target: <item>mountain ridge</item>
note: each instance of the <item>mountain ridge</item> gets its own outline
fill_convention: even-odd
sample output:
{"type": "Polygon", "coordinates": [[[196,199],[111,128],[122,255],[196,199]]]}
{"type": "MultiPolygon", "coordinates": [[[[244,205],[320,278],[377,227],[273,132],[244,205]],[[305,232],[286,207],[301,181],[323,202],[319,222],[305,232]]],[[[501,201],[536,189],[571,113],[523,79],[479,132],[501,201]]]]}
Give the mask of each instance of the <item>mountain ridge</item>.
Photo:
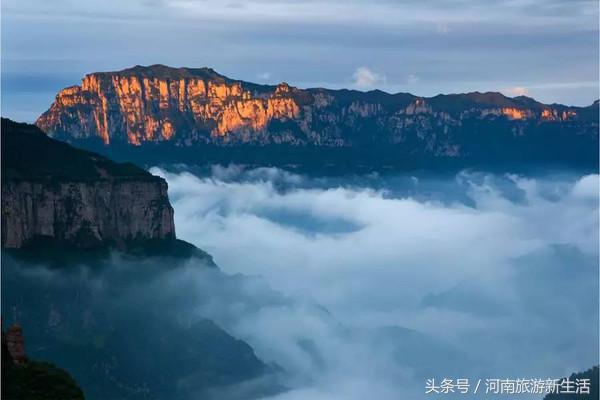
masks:
{"type": "MultiPolygon", "coordinates": [[[[132,67],[124,68],[117,71],[99,71],[87,74],[85,76],[94,75],[115,75],[133,76],[138,74],[149,76],[157,76],[173,78],[192,77],[201,77],[213,79],[221,79],[228,82],[235,82],[275,89],[279,85],[284,85],[293,86],[284,81],[277,83],[272,83],[260,84],[242,79],[235,79],[219,73],[214,68],[206,66],[198,67],[171,67],[164,64],[138,65],[132,67]],[[181,75],[172,75],[177,73],[181,75]]],[[[588,105],[582,106],[571,105],[560,103],[543,103],[530,96],[522,95],[512,97],[504,94],[502,92],[489,90],[453,93],[438,93],[432,96],[422,96],[408,92],[389,92],[385,90],[377,88],[366,90],[347,88],[343,88],[335,89],[322,86],[310,86],[304,88],[296,87],[300,90],[313,91],[352,92],[366,94],[374,94],[379,93],[388,96],[409,96],[428,100],[440,97],[451,96],[482,97],[493,95],[506,99],[532,101],[539,105],[572,108],[586,108],[591,106],[600,101],[598,99],[588,105]]]]}
{"type": "MultiPolygon", "coordinates": [[[[158,64],[146,67],[137,66],[119,71],[87,74],[80,85],[61,90],[49,109],[38,118],[36,125],[53,137],[76,144],[99,139],[107,148],[122,144],[136,147],[159,143],[169,143],[180,149],[202,146],[280,146],[348,149],[379,148],[388,153],[392,165],[414,159],[427,165],[432,160],[459,160],[465,167],[474,161],[491,160],[527,162],[531,157],[546,162],[574,163],[582,156],[588,166],[597,165],[598,123],[598,101],[587,107],[543,104],[527,96],[508,97],[498,92],[477,92],[421,97],[406,93],[389,94],[380,90],[365,92],[346,89],[337,90],[321,88],[298,89],[283,82],[277,85],[262,85],[229,78],[209,68],[173,68],[158,64]]],[[[244,162],[233,157],[228,162],[244,162]]],[[[197,153],[204,156],[206,151],[202,150],[197,153]]]]}

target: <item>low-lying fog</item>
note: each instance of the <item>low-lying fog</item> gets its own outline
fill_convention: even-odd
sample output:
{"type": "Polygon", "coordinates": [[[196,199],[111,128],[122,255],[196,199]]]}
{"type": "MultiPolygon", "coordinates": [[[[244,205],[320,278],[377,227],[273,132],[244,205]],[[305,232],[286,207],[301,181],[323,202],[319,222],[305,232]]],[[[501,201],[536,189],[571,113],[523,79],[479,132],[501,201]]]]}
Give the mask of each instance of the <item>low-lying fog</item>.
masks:
{"type": "MultiPolygon", "coordinates": [[[[554,378],[586,369],[598,363],[598,176],[561,173],[532,177],[465,172],[452,176],[372,176],[345,178],[310,178],[275,169],[243,170],[239,167],[215,168],[205,176],[171,168],[150,170],[167,179],[179,237],[209,252],[225,273],[261,276],[270,287],[293,301],[293,306],[274,303],[252,311],[230,303],[226,313],[217,301],[194,311],[213,318],[235,336],[250,342],[261,359],[279,364],[289,373],[291,390],[276,399],[368,399],[425,398],[425,378],[554,378]]],[[[253,297],[261,297],[261,289],[247,288],[253,297]]]]}
{"type": "MultiPolygon", "coordinates": [[[[317,178],[296,175],[276,169],[214,168],[205,174],[173,167],[151,171],[168,179],[178,236],[209,252],[229,278],[194,263],[176,268],[114,257],[105,268],[56,269],[28,268],[6,262],[2,273],[3,319],[11,323],[14,313],[24,326],[28,354],[35,359],[51,361],[70,371],[92,398],[106,398],[106,388],[117,385],[141,398],[165,398],[190,400],[217,378],[224,384],[260,374],[263,366],[208,323],[193,324],[209,318],[232,335],[248,342],[263,361],[284,369],[283,382],[265,385],[290,388],[270,400],[376,400],[425,399],[425,379],[543,378],[558,378],[598,364],[598,175],[580,176],[568,172],[527,177],[466,171],[452,176],[370,176],[338,178],[317,178]]],[[[215,398],[249,398],[246,387],[236,387],[215,398]]]]}

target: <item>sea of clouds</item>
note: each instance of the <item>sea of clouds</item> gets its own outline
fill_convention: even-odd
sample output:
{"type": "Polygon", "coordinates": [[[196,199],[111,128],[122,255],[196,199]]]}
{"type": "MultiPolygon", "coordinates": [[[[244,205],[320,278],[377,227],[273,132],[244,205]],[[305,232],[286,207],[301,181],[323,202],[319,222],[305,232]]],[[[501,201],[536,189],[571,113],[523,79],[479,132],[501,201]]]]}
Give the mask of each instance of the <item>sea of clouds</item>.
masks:
{"type": "Polygon", "coordinates": [[[260,299],[277,291],[286,301],[263,301],[259,307],[248,307],[243,300],[213,296],[217,300],[194,307],[190,312],[213,319],[232,334],[249,342],[262,360],[279,364],[286,371],[288,391],[275,398],[288,400],[305,399],[425,398],[425,379],[556,378],[597,365],[598,359],[598,176],[558,172],[537,177],[467,171],[447,176],[377,175],[328,178],[303,176],[272,168],[246,170],[235,165],[202,173],[178,168],[154,169],[150,171],[167,179],[179,237],[209,252],[224,272],[254,277],[240,288],[248,298],[260,299]]]}
{"type": "MultiPolygon", "coordinates": [[[[43,265],[25,266],[14,260],[3,264],[2,279],[3,320],[20,320],[24,326],[28,356],[65,367],[91,394],[103,392],[86,360],[64,354],[49,337],[63,342],[92,337],[102,359],[120,355],[120,369],[111,372],[124,385],[150,386],[165,363],[178,363],[178,356],[203,350],[191,349],[189,327],[204,319],[212,320],[230,334],[249,343],[258,357],[280,372],[274,379],[229,387],[215,396],[220,399],[245,399],[265,388],[264,393],[278,392],[269,400],[302,400],[425,399],[425,380],[469,378],[472,383],[485,378],[559,378],[598,364],[598,259],[599,177],[562,171],[540,175],[495,174],[472,171],[443,175],[370,175],[335,177],[304,176],[273,168],[246,169],[236,166],[200,170],[174,166],[150,171],[167,179],[178,237],[210,253],[222,272],[194,260],[178,266],[155,260],[132,260],[117,254],[102,267],[54,268],[43,265]],[[140,378],[127,367],[150,357],[152,363],[140,378]],[[115,331],[123,336],[110,347],[102,347],[102,337],[113,337],[115,331]]],[[[178,392],[168,394],[170,399],[196,398],[197,372],[193,364],[172,372],[178,392]]]]}

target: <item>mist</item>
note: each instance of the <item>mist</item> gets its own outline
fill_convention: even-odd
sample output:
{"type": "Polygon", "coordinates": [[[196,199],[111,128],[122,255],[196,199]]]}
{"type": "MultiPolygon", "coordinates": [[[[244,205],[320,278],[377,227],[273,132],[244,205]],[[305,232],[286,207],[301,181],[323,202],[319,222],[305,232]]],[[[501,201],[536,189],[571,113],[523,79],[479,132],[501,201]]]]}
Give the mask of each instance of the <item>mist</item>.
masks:
{"type": "Polygon", "coordinates": [[[234,166],[228,168],[216,167],[208,174],[152,169],[168,180],[179,236],[207,250],[226,273],[259,276],[298,304],[294,309],[267,306],[254,315],[243,314],[227,329],[250,343],[262,359],[277,362],[300,379],[297,389],[277,398],[398,398],[399,393],[421,399],[426,377],[447,378],[558,377],[589,368],[598,362],[598,176],[558,172],[542,176],[498,175],[466,170],[454,176],[369,175],[340,178],[311,178],[269,168],[249,170],[234,166]],[[318,312],[326,309],[326,319],[318,312]]]}
{"type": "Polygon", "coordinates": [[[59,363],[86,385],[99,376],[138,384],[130,393],[154,393],[146,398],[262,398],[285,400],[426,398],[425,379],[558,378],[598,364],[598,175],[581,175],[565,171],[536,176],[465,171],[455,175],[378,175],[335,177],[308,177],[273,168],[214,167],[204,171],[172,166],[150,171],[167,179],[179,237],[212,254],[219,270],[195,260],[177,263],[163,259],[133,260],[116,253],[101,265],[62,269],[4,259],[2,282],[3,320],[8,323],[16,319],[24,325],[28,355],[59,363]],[[218,364],[194,365],[214,356],[212,346],[203,342],[206,337],[219,338],[220,346],[250,362],[231,373],[248,380],[242,386],[223,374],[209,393],[202,385],[204,367],[221,368],[218,364]],[[90,338],[85,352],[123,356],[109,368],[82,372],[84,362],[68,358],[76,335],[90,338]],[[148,381],[148,375],[177,365],[176,389],[148,381]],[[189,363],[177,364],[171,354],[189,354],[189,363]],[[247,342],[252,349],[226,338],[227,334],[247,342]],[[151,366],[132,373],[137,361],[151,366]],[[265,364],[253,361],[252,353],[265,364]]]}

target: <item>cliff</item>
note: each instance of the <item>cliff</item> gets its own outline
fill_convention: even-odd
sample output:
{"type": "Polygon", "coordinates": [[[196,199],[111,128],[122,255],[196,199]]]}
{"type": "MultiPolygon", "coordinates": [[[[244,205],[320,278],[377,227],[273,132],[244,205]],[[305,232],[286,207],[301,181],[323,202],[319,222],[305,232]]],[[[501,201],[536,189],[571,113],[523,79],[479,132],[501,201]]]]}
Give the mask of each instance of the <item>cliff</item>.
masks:
{"type": "Polygon", "coordinates": [[[130,243],[141,241],[175,241],[175,231],[172,208],[168,199],[166,182],[131,164],[118,164],[96,154],[76,149],[67,144],[50,138],[34,126],[16,123],[2,118],[2,201],[2,247],[7,248],[22,248],[43,241],[75,248],[125,247],[130,243]]]}
{"type": "Polygon", "coordinates": [[[22,365],[26,363],[27,359],[25,353],[23,333],[22,329],[20,325],[15,324],[9,327],[6,333],[2,332],[2,341],[3,351],[5,346],[7,351],[8,359],[12,361],[15,365],[22,365]]]}
{"type": "Polygon", "coordinates": [[[527,160],[575,162],[581,160],[593,166],[597,162],[598,126],[598,102],[588,107],[572,107],[556,104],[546,105],[524,96],[510,98],[494,92],[443,95],[427,98],[404,93],[390,94],[380,91],[363,92],[350,90],[298,89],[283,83],[276,86],[261,85],[230,79],[210,69],[170,68],[159,64],[148,67],[138,66],[118,72],[93,73],[86,76],[80,86],[72,86],[61,91],[48,111],[40,116],[36,124],[49,135],[75,142],[95,139],[107,146],[132,145],[138,147],[149,144],[168,143],[179,149],[204,145],[219,147],[285,145],[295,147],[312,147],[321,149],[382,148],[390,149],[389,162],[393,164],[400,160],[425,158],[477,160],[527,160]]]}
{"type": "Polygon", "coordinates": [[[81,390],[69,374],[51,364],[29,360],[25,355],[23,332],[19,325],[13,325],[5,332],[1,331],[2,363],[1,376],[2,398],[9,400],[21,400],[36,399],[59,400],[69,399],[76,400],[83,400],[84,396],[81,390]]]}

